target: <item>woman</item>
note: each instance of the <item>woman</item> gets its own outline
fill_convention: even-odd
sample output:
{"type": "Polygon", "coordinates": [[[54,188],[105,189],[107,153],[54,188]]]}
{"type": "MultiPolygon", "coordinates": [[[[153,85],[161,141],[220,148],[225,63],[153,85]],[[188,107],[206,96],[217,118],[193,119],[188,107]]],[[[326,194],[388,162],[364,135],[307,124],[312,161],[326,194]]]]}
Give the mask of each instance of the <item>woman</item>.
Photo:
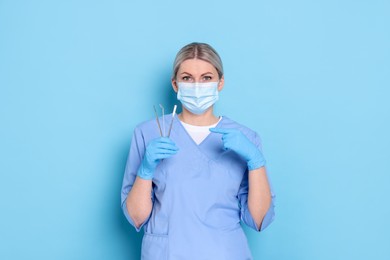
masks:
{"type": "MultiPolygon", "coordinates": [[[[264,158],[261,151],[260,137],[255,132],[226,117],[216,117],[213,112],[213,105],[218,99],[218,93],[223,89],[224,81],[222,62],[218,54],[210,45],[202,43],[191,43],[180,50],[175,59],[172,77],[172,86],[182,104],[182,113],[173,118],[173,126],[169,137],[160,137],[160,133],[156,120],[151,120],[138,125],[135,129],[127,162],[121,194],[122,208],[127,219],[139,232],[144,225],[144,235],[142,243],[142,259],[148,260],[171,259],[211,259],[216,260],[229,259],[236,260],[252,259],[245,235],[240,224],[240,220],[256,231],[261,231],[271,223],[274,217],[273,197],[267,178],[264,158]]],[[[169,125],[173,114],[165,116],[165,124],[169,125]]]]}

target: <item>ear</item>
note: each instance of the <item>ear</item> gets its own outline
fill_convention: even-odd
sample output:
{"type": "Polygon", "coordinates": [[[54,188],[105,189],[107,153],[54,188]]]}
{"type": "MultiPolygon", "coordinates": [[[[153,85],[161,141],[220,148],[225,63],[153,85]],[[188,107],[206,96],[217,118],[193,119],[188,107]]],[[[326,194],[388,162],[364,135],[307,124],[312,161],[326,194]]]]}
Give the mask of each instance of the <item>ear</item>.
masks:
{"type": "Polygon", "coordinates": [[[222,75],[221,79],[219,81],[218,87],[218,91],[221,91],[223,89],[224,85],[224,76],[222,75]]]}
{"type": "Polygon", "coordinates": [[[176,93],[178,92],[178,88],[176,79],[172,79],[171,82],[173,89],[176,93]]]}

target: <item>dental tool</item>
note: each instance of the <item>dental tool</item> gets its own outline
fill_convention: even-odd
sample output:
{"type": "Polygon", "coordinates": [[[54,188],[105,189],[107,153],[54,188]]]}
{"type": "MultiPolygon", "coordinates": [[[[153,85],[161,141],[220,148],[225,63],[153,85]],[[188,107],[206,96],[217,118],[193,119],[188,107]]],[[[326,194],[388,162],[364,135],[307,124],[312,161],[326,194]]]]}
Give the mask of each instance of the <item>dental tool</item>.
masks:
{"type": "Polygon", "coordinates": [[[165,111],[164,107],[160,104],[159,105],[162,110],[162,121],[163,119],[162,125],[163,137],[165,137],[165,111]]]}
{"type": "Polygon", "coordinates": [[[162,133],[161,127],[159,121],[157,112],[155,106],[153,106],[155,113],[157,123],[159,128],[161,138],[163,136],[162,133]]]}
{"type": "Polygon", "coordinates": [[[162,111],[162,124],[160,124],[160,122],[158,114],[155,106],[153,105],[154,110],[156,119],[160,133],[160,136],[163,137],[167,137],[169,138],[170,136],[173,124],[174,118],[176,114],[177,105],[174,105],[172,116],[168,131],[168,135],[166,135],[165,122],[165,107],[164,109],[163,105],[159,104],[160,107],[162,111]]]}
{"type": "Polygon", "coordinates": [[[173,123],[174,117],[176,113],[177,104],[176,106],[175,104],[173,109],[172,116],[172,117],[168,133],[168,137],[169,139],[170,135],[173,123]]]}

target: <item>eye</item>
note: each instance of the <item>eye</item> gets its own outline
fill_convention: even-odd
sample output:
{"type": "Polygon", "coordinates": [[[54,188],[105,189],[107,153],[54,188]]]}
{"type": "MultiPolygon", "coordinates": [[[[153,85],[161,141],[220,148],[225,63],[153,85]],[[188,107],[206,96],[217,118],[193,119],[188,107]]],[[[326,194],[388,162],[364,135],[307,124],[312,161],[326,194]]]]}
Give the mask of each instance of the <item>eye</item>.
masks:
{"type": "Polygon", "coordinates": [[[183,76],[182,79],[184,81],[190,81],[191,79],[191,77],[189,76],[183,76]]]}
{"type": "Polygon", "coordinates": [[[203,79],[203,81],[208,81],[212,80],[212,77],[210,76],[204,76],[203,79]]]}

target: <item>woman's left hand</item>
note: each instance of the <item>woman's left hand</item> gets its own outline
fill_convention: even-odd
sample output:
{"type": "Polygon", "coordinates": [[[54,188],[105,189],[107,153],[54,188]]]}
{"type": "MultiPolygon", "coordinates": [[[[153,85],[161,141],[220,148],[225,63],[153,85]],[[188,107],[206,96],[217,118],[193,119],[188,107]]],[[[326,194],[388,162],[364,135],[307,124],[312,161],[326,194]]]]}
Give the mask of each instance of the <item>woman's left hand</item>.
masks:
{"type": "Polygon", "coordinates": [[[265,161],[264,157],[259,149],[239,130],[231,128],[210,128],[210,132],[222,134],[222,138],[223,144],[225,149],[230,149],[234,151],[241,156],[247,161],[248,167],[249,170],[253,170],[261,167],[265,165],[265,161]]]}

